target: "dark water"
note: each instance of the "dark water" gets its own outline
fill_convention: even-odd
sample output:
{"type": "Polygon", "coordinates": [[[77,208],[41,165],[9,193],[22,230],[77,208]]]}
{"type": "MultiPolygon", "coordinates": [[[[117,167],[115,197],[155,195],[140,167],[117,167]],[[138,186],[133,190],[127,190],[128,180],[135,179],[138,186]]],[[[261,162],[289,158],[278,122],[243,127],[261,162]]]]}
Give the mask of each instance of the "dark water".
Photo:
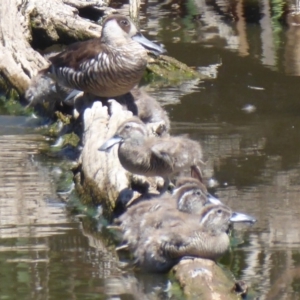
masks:
{"type": "MultiPolygon", "coordinates": [[[[189,1],[179,5],[174,2],[150,2],[142,7],[143,11],[141,25],[147,35],[165,44],[169,54],[211,77],[201,82],[195,80],[174,86],[166,86],[159,89],[148,88],[149,92],[157,97],[167,110],[172,121],[172,133],[177,134],[189,133],[192,138],[200,141],[204,149],[206,165],[205,174],[210,177],[211,191],[235,210],[245,212],[256,217],[258,221],[253,227],[241,226],[235,232],[236,239],[242,242],[221,260],[237,278],[245,280],[250,287],[249,299],[298,299],[300,295],[300,150],[300,75],[299,60],[300,28],[292,24],[297,23],[297,16],[287,14],[286,3],[276,3],[271,7],[268,1],[235,2],[189,1]]],[[[122,299],[132,299],[130,292],[136,295],[136,299],[155,299],[182,298],[174,286],[170,292],[165,292],[168,281],[167,276],[147,275],[135,277],[131,274],[122,274],[111,236],[105,229],[101,234],[102,223],[90,216],[74,214],[56,192],[61,173],[58,160],[39,154],[39,149],[48,142],[34,130],[26,117],[0,116],[0,299],[106,299],[108,295],[127,293],[122,299]]]]}

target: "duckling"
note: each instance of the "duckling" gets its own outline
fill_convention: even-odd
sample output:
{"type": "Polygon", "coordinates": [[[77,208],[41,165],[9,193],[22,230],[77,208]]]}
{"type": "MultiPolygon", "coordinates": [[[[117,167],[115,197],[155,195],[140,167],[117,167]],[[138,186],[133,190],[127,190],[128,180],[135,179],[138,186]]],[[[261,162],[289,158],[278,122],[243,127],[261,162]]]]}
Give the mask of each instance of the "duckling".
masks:
{"type": "Polygon", "coordinates": [[[99,149],[101,151],[106,151],[116,144],[119,144],[118,155],[121,165],[127,170],[132,173],[151,177],[156,176],[160,176],[164,178],[164,185],[160,193],[165,192],[168,188],[170,176],[184,170],[189,167],[198,171],[198,176],[201,181],[203,179],[198,164],[202,163],[202,149],[199,143],[183,136],[179,137],[149,137],[145,124],[138,117],[132,117],[121,124],[118,128],[114,136],[103,144],[99,149]]]}
{"type": "Polygon", "coordinates": [[[150,41],[143,36],[129,18],[118,14],[109,16],[105,19],[102,29],[101,37],[82,42],[78,42],[71,45],[64,51],[57,55],[50,58],[51,65],[44,71],[64,86],[86,92],[101,97],[110,98],[122,95],[127,93],[141,80],[147,64],[147,49],[157,54],[165,53],[164,48],[150,41]]]}
{"type": "Polygon", "coordinates": [[[57,93],[56,87],[55,85],[55,81],[47,76],[42,74],[38,74],[38,75],[32,78],[29,86],[24,95],[25,100],[29,103],[27,107],[36,107],[38,111],[45,113],[48,117],[53,117],[55,111],[60,104],[61,99],[61,95],[57,93]]]}
{"type": "Polygon", "coordinates": [[[132,111],[134,115],[138,116],[145,124],[150,123],[156,123],[163,122],[164,126],[162,133],[165,134],[169,132],[170,128],[170,121],[167,113],[159,104],[156,99],[147,94],[143,88],[134,87],[130,92],[126,94],[116,98],[118,102],[129,110],[132,111]]]}
{"type": "MultiPolygon", "coordinates": [[[[212,195],[208,192],[206,187],[199,179],[192,177],[178,177],[176,181],[176,185],[172,192],[173,195],[181,191],[181,187],[187,185],[201,185],[203,188],[203,192],[205,189],[206,193],[206,196],[209,202],[213,204],[222,204],[222,202],[217,198],[212,195]]],[[[182,211],[184,210],[180,209],[178,209],[182,211]]],[[[191,211],[190,213],[192,213],[191,211]]]]}
{"type": "Polygon", "coordinates": [[[72,110],[77,108],[78,106],[76,102],[78,98],[79,99],[83,98],[83,92],[78,90],[71,89],[61,85],[45,74],[39,73],[38,75],[32,78],[29,86],[24,95],[25,100],[29,103],[27,107],[33,107],[39,111],[46,114],[51,117],[54,117],[57,110],[61,111],[66,114],[72,114],[72,110]]]}
{"type": "Polygon", "coordinates": [[[127,245],[120,246],[118,249],[128,248],[129,244],[132,248],[138,241],[141,233],[149,228],[162,228],[165,224],[165,218],[160,218],[164,211],[167,215],[169,210],[172,211],[176,209],[186,213],[195,214],[199,214],[205,205],[212,204],[220,204],[221,201],[208,195],[206,188],[203,184],[198,181],[194,181],[193,178],[184,178],[185,183],[177,187],[173,195],[165,194],[160,197],[157,197],[150,200],[145,200],[131,206],[127,210],[122,216],[118,218],[116,222],[118,222],[123,233],[123,240],[127,245]]]}
{"type": "Polygon", "coordinates": [[[224,254],[229,249],[229,238],[227,233],[231,222],[247,222],[254,223],[255,219],[244,214],[234,213],[226,205],[209,205],[204,208],[200,215],[188,215],[174,209],[171,214],[162,213],[160,218],[164,218],[167,224],[162,228],[149,228],[143,232],[143,234],[131,250],[133,250],[136,264],[147,271],[158,272],[166,272],[184,257],[197,257],[215,260],[224,254]]]}

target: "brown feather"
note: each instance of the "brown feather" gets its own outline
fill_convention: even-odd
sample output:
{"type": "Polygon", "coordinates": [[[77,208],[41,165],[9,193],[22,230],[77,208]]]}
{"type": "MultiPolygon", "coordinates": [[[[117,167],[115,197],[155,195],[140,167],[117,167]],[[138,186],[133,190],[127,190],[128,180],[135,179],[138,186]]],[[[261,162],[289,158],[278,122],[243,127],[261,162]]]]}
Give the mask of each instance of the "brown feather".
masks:
{"type": "Polygon", "coordinates": [[[75,43],[69,46],[62,52],[54,57],[50,58],[51,63],[57,67],[67,67],[75,69],[73,70],[78,70],[80,64],[87,60],[95,58],[99,53],[106,50],[106,45],[101,42],[100,38],[96,38],[88,41],[80,42],[75,43]]]}

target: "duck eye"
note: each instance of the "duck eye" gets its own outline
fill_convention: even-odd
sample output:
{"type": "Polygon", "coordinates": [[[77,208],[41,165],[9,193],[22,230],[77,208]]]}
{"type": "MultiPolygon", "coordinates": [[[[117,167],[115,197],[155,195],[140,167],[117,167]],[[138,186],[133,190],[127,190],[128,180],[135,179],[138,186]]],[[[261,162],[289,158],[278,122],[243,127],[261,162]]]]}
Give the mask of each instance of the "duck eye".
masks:
{"type": "Polygon", "coordinates": [[[129,24],[130,23],[126,20],[122,20],[121,19],[120,24],[124,26],[128,26],[129,24]]]}
{"type": "Polygon", "coordinates": [[[220,209],[216,212],[219,214],[223,213],[222,212],[222,210],[220,209]]]}
{"type": "Polygon", "coordinates": [[[131,126],[127,124],[127,126],[126,124],[124,128],[126,129],[130,129],[131,127],[131,126]]]}
{"type": "Polygon", "coordinates": [[[199,192],[198,190],[196,193],[197,196],[200,196],[201,194],[200,190],[199,192]]]}

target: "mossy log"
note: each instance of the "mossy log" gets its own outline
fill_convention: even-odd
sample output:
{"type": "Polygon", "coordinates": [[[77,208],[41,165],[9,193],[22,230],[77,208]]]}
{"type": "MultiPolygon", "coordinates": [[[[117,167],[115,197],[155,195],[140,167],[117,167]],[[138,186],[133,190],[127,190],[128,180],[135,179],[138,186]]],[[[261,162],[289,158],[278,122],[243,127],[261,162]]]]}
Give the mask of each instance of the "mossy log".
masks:
{"type": "MultiPolygon", "coordinates": [[[[62,42],[66,43],[100,36],[101,27],[93,21],[79,17],[85,8],[93,9],[94,15],[93,20],[109,9],[102,6],[106,4],[100,1],[66,0],[29,0],[25,1],[13,0],[0,0],[0,74],[2,78],[2,88],[14,88],[19,95],[23,94],[38,71],[48,66],[48,62],[38,51],[34,50],[32,46],[36,48],[62,42]]],[[[117,157],[116,146],[109,155],[98,151],[99,146],[112,135],[120,122],[129,117],[131,113],[122,109],[115,101],[111,103],[111,115],[109,116],[107,109],[99,102],[95,102],[91,108],[86,109],[84,116],[83,148],[80,159],[80,167],[77,176],[78,189],[82,191],[83,199],[86,203],[102,204],[105,215],[110,216],[115,207],[117,199],[126,201],[136,196],[131,189],[131,185],[136,184],[156,189],[157,180],[151,180],[130,174],[121,167],[117,157]]],[[[205,299],[217,299],[214,295],[221,293],[215,282],[225,282],[222,295],[228,294],[228,299],[236,299],[236,295],[229,292],[235,284],[233,280],[225,281],[221,271],[213,272],[214,281],[209,281],[210,273],[206,281],[204,271],[204,281],[211,283],[202,289],[193,279],[195,267],[195,262],[187,264],[182,262],[176,266],[176,275],[188,295],[203,294],[208,295],[205,299]]],[[[158,75],[167,78],[176,70],[180,71],[175,76],[181,80],[185,78],[200,77],[196,72],[173,59],[162,57],[157,60],[150,58],[149,63],[149,69],[158,75]]],[[[197,269],[204,269],[208,266],[206,261],[201,262],[197,261],[197,269]]],[[[214,265],[214,270],[218,269],[218,265],[214,265]]]]}

